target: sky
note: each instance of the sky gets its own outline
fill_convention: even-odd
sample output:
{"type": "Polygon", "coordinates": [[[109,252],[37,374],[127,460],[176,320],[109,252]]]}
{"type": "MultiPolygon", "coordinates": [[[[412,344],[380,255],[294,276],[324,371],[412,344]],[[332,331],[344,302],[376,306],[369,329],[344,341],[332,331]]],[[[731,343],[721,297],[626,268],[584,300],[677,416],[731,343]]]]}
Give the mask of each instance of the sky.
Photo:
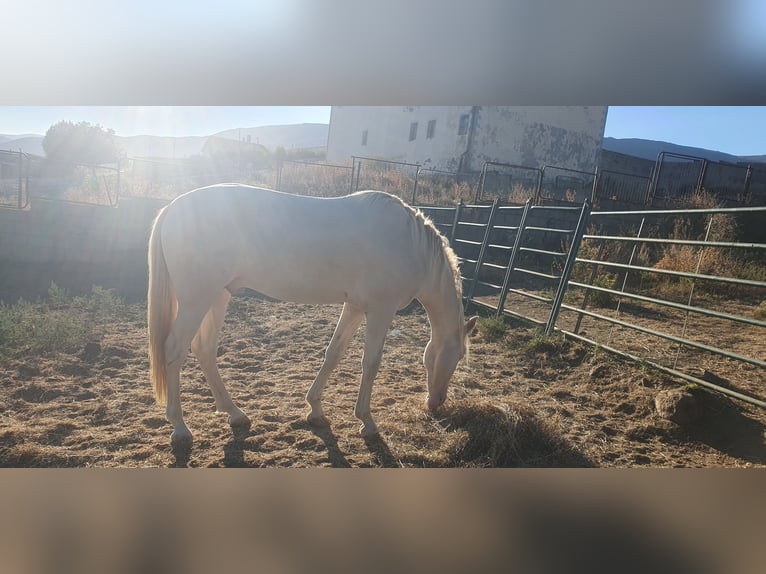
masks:
{"type": "MultiPolygon", "coordinates": [[[[205,107],[181,106],[118,107],[110,106],[69,107],[65,106],[0,106],[0,134],[44,134],[51,125],[61,120],[89,122],[113,129],[120,136],[145,135],[180,136],[209,135],[226,129],[297,123],[330,123],[330,106],[209,106],[205,107]]],[[[657,140],[718,151],[735,155],[766,155],[766,107],[703,107],[609,106],[604,136],[619,138],[637,138],[657,140]]]]}
{"type": "Polygon", "coordinates": [[[606,137],[651,139],[738,155],[759,155],[766,154],[766,106],[756,107],[683,107],[639,106],[635,107],[613,106],[608,111],[605,133],[606,137]]]}
{"type": "Polygon", "coordinates": [[[63,120],[75,122],[84,121],[113,129],[118,136],[148,135],[171,136],[207,136],[227,129],[274,125],[304,123],[330,123],[330,106],[118,106],[0,106],[0,134],[44,134],[51,125],[63,120]]]}

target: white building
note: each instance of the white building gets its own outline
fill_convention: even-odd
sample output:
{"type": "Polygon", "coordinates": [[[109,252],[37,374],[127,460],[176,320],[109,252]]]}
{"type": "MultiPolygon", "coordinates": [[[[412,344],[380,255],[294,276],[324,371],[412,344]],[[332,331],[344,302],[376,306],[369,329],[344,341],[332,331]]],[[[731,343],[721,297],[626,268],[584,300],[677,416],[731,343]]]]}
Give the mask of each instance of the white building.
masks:
{"type": "Polygon", "coordinates": [[[548,165],[590,172],[595,171],[602,144],[607,112],[607,106],[587,107],[429,106],[409,107],[362,107],[334,106],[331,110],[327,149],[327,161],[337,163],[348,161],[352,155],[421,164],[427,168],[451,171],[480,171],[485,160],[539,168],[548,165]]]}

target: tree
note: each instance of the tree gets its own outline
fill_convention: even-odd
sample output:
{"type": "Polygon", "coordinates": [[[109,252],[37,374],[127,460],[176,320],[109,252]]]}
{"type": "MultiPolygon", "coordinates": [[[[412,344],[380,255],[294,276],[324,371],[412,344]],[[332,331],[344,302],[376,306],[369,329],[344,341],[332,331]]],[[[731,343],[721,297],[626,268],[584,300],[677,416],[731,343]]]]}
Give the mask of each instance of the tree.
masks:
{"type": "Polygon", "coordinates": [[[47,158],[54,162],[62,164],[98,164],[116,162],[119,156],[119,148],[115,139],[114,130],[84,122],[75,123],[67,121],[61,121],[51,126],[47,131],[42,143],[43,149],[47,158]]]}

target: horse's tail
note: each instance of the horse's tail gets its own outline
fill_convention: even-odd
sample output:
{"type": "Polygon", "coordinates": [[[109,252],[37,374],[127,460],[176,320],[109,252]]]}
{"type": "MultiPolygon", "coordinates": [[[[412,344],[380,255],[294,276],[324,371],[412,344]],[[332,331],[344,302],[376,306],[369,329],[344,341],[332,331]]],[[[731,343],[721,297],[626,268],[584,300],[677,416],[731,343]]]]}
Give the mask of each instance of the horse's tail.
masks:
{"type": "Polygon", "coordinates": [[[168,337],[177,313],[177,301],[171,281],[163,251],[161,236],[162,225],[167,208],[167,206],[160,211],[154,222],[149,240],[148,259],[149,274],[148,289],[148,310],[147,319],[149,339],[149,350],[150,374],[154,389],[155,399],[159,405],[164,406],[167,401],[167,393],[165,343],[168,337]]]}

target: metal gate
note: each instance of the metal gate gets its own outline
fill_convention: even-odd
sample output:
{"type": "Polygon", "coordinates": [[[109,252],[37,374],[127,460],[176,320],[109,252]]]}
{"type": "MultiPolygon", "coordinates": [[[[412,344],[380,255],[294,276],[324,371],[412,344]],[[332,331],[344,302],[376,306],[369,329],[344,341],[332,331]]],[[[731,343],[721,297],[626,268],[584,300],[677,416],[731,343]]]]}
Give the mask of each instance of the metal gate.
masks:
{"type": "MultiPolygon", "coordinates": [[[[586,199],[582,205],[574,207],[532,205],[531,198],[522,206],[503,206],[496,198],[491,205],[459,205],[454,211],[454,220],[450,230],[450,241],[460,260],[466,305],[474,305],[492,310],[498,315],[503,314],[514,315],[542,325],[546,334],[552,333],[563,299],[567,284],[590,213],[590,201],[586,199]],[[545,316],[539,316],[542,308],[545,316]]],[[[420,208],[430,215],[433,208],[420,208]]]]}

